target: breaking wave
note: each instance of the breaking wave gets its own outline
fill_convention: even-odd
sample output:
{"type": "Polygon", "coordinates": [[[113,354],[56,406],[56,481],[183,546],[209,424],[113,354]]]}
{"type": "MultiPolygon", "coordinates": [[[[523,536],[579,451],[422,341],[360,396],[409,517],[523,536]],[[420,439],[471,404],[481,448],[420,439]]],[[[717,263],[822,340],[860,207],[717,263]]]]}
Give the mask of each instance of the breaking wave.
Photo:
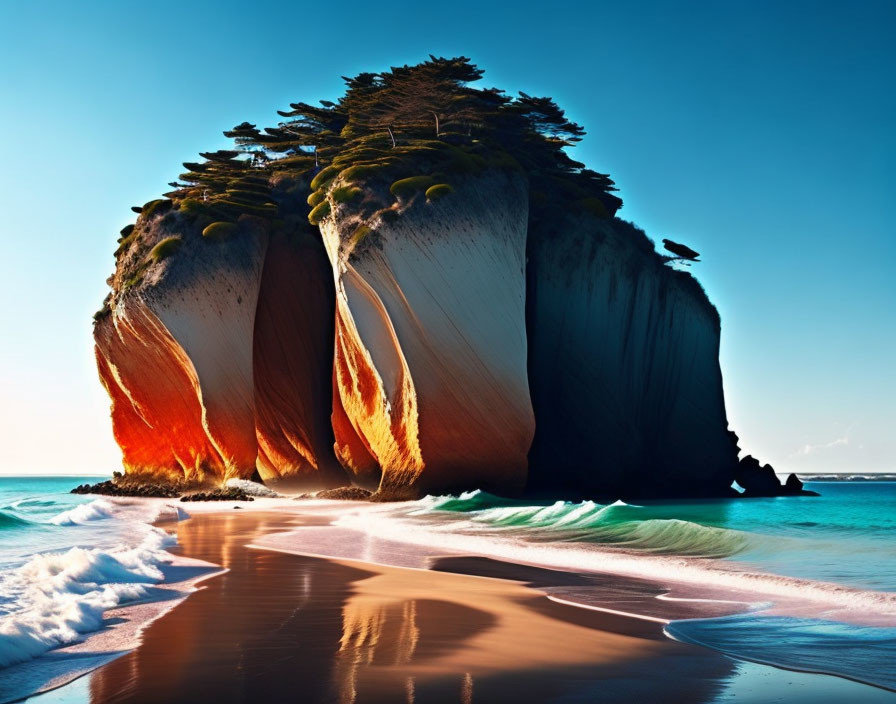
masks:
{"type": "Polygon", "coordinates": [[[417,506],[409,511],[410,516],[424,516],[444,512],[463,513],[466,521],[484,528],[520,532],[532,538],[546,538],[600,543],[648,552],[718,558],[732,556],[752,546],[755,539],[751,534],[740,531],[703,525],[680,519],[644,518],[639,510],[643,508],[620,501],[604,505],[589,501],[577,503],[558,501],[547,506],[520,505],[478,490],[455,496],[427,497],[417,502],[417,506]]]}
{"type": "MultiPolygon", "coordinates": [[[[0,592],[4,602],[0,609],[0,668],[36,657],[50,649],[78,641],[86,634],[101,628],[104,612],[119,605],[147,597],[147,587],[164,579],[159,565],[171,558],[163,548],[174,540],[163,531],[152,528],[140,544],[134,547],[122,545],[111,550],[89,549],[74,547],[63,553],[38,554],[19,567],[0,576],[0,592]]],[[[82,521],[87,512],[77,516],[82,521]]]]}
{"type": "Polygon", "coordinates": [[[65,511],[51,518],[49,522],[55,525],[64,526],[79,525],[91,521],[106,519],[112,516],[113,508],[111,504],[101,499],[97,499],[88,503],[81,504],[71,509],[65,511]]]}

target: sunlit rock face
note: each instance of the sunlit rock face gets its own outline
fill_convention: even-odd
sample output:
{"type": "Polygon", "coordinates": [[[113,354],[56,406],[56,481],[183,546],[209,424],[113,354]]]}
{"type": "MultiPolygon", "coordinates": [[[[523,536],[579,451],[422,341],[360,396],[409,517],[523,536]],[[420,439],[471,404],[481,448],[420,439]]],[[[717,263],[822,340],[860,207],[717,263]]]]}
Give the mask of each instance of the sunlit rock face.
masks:
{"type": "Polygon", "coordinates": [[[255,426],[258,445],[258,467],[261,478],[268,483],[282,481],[297,487],[318,488],[343,485],[348,480],[333,451],[334,440],[330,419],[332,404],[332,372],[334,325],[334,301],[332,276],[326,253],[315,231],[303,228],[293,233],[272,235],[268,246],[255,318],[253,363],[254,375],[255,426]]]}
{"type": "Polygon", "coordinates": [[[171,211],[141,221],[141,238],[121,260],[113,281],[113,313],[98,322],[95,337],[101,374],[112,397],[115,432],[123,449],[126,470],[148,474],[177,475],[196,480],[252,476],[257,457],[252,359],[255,312],[268,234],[248,217],[241,222],[237,232],[225,240],[207,240],[186,217],[171,211]],[[174,236],[181,241],[164,256],[158,256],[157,245],[174,236]]]}
{"type": "Polygon", "coordinates": [[[530,378],[537,421],[528,488],[532,493],[613,498],[632,496],[726,495],[733,479],[737,449],[728,433],[719,360],[719,316],[695,279],[664,264],[642,232],[622,220],[567,214],[543,224],[530,234],[528,303],[530,378]]]}
{"type": "Polygon", "coordinates": [[[112,283],[111,313],[101,316],[94,327],[99,374],[112,399],[113,426],[127,472],[154,478],[218,481],[232,477],[250,478],[257,471],[267,480],[284,480],[315,488],[345,484],[345,475],[335,458],[330,427],[333,323],[332,277],[326,254],[316,232],[302,226],[272,235],[261,220],[242,216],[235,231],[223,238],[203,238],[201,226],[181,213],[168,211],[138,221],[139,237],[120,258],[112,283]],[[159,256],[157,246],[172,237],[180,239],[165,256],[159,256]]]}
{"type": "MultiPolygon", "coordinates": [[[[333,420],[337,451],[342,462],[364,482],[381,475],[379,495],[384,498],[412,498],[428,493],[479,487],[511,494],[521,491],[526,481],[527,452],[535,429],[526,371],[525,294],[525,245],[528,207],[525,181],[518,173],[495,170],[454,184],[454,192],[437,200],[428,200],[422,192],[406,198],[372,218],[358,215],[364,205],[332,203],[332,214],[319,223],[336,282],[335,394],[333,420]]],[[[390,196],[367,191],[365,197],[394,203],[390,196]]]]}
{"type": "Polygon", "coordinates": [[[99,321],[94,330],[96,359],[101,380],[110,396],[114,437],[122,450],[124,467],[130,473],[171,480],[201,480],[207,473],[224,475],[226,468],[220,452],[210,440],[203,424],[198,382],[192,365],[180,346],[152,311],[139,298],[135,297],[128,305],[120,307],[115,314],[99,321]]]}

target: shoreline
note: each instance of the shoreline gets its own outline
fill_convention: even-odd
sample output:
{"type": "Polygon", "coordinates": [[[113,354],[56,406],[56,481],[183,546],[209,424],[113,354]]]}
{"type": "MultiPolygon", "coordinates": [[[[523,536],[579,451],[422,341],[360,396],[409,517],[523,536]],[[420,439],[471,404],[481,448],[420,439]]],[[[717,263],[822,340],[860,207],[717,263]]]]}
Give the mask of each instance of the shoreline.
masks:
{"type": "MultiPolygon", "coordinates": [[[[311,556],[270,544],[277,536],[296,535],[296,528],[323,528],[329,521],[305,502],[259,502],[235,512],[230,504],[191,506],[191,517],[182,522],[164,518],[156,524],[178,532],[178,545],[168,549],[176,556],[219,566],[217,571],[197,579],[188,597],[141,626],[138,647],[73,682],[28,700],[37,704],[53,702],[186,701],[209,694],[206,680],[219,678],[232,667],[226,654],[217,653],[211,665],[202,644],[230,642],[250,651],[272,647],[289,660],[291,651],[315,652],[319,663],[300,679],[329,673],[316,701],[380,701],[382,696],[410,698],[415,686],[420,693],[436,690],[445,702],[460,691],[459,702],[474,701],[473,692],[491,691],[490,701],[508,699],[527,700],[534,688],[574,681],[587,689],[609,679],[622,682],[616,689],[620,701],[636,696],[659,698],[667,689],[670,668],[688,664],[674,688],[682,697],[663,701],[713,701],[728,681],[737,679],[745,663],[704,647],[676,641],[663,632],[663,625],[672,619],[565,600],[550,593],[553,582],[565,580],[564,589],[581,585],[582,575],[473,556],[439,554],[429,567],[391,566],[336,556],[311,556]],[[286,647],[271,635],[270,623],[244,614],[226,636],[209,636],[215,622],[244,609],[281,613],[281,628],[300,612],[317,614],[318,627],[286,647]],[[165,646],[186,636],[196,647],[172,660],[165,646]],[[171,672],[180,672],[180,689],[160,692],[156,680],[165,680],[171,672]],[[530,661],[525,660],[531,638],[552,646],[530,661]],[[284,587],[298,575],[312,582],[323,580],[329,587],[284,587]],[[245,571],[248,563],[280,575],[281,583],[255,571],[245,571]],[[334,588],[341,596],[337,604],[322,603],[334,588]],[[389,646],[384,653],[382,642],[403,642],[411,651],[389,646]],[[524,688],[520,683],[527,672],[541,673],[524,688]],[[655,691],[632,690],[632,679],[655,691]],[[425,648],[427,632],[437,646],[425,648]],[[150,680],[133,672],[155,672],[150,680]],[[243,593],[234,599],[234,582],[243,593]],[[664,671],[665,685],[654,675],[664,671]]],[[[815,691],[815,700],[826,691],[841,691],[848,680],[797,671],[803,689],[815,691]]],[[[268,689],[269,700],[285,699],[295,684],[292,670],[272,674],[273,682],[252,685],[268,689]]],[[[646,585],[621,576],[604,575],[605,587],[628,598],[646,585]]],[[[878,701],[890,691],[851,682],[847,695],[856,701],[878,701]]],[[[790,671],[756,664],[765,680],[790,671]]],[[[224,689],[217,694],[219,701],[245,701],[224,689]]],[[[242,673],[252,680],[254,669],[271,669],[261,661],[242,673]]],[[[648,597],[665,608],[682,605],[658,599],[656,592],[648,597]]]]}

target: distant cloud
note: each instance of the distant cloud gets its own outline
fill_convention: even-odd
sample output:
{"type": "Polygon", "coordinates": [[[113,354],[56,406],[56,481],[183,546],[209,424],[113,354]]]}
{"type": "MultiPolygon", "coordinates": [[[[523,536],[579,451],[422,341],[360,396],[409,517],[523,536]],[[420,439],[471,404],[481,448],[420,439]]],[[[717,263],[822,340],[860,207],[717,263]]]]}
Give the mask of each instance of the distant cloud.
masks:
{"type": "Polygon", "coordinates": [[[814,445],[807,444],[795,452],[790,455],[792,456],[806,456],[820,451],[839,446],[849,444],[849,438],[845,436],[827,443],[814,445]]]}
{"type": "Polygon", "coordinates": [[[840,446],[846,446],[850,444],[849,436],[855,424],[849,427],[844,435],[829,442],[820,444],[806,444],[795,452],[790,455],[792,457],[807,456],[828,450],[840,446]]]}

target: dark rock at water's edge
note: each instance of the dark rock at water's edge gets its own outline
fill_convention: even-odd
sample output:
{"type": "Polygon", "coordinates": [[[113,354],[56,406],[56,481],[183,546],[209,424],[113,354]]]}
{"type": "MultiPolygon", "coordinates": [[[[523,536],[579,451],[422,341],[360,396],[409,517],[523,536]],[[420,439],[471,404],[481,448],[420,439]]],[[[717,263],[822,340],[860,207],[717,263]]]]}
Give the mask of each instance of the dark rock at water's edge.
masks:
{"type": "Polygon", "coordinates": [[[805,490],[802,483],[795,474],[791,474],[782,486],[773,468],[768,464],[760,465],[759,461],[751,455],[746,455],[738,464],[735,479],[738,485],[744,489],[743,495],[747,497],[805,496],[818,496],[817,492],[805,490]]]}
{"type": "Polygon", "coordinates": [[[77,494],[92,494],[127,497],[162,498],[177,498],[183,493],[184,487],[178,484],[159,482],[144,482],[136,479],[124,480],[120,473],[116,472],[114,478],[94,484],[83,484],[72,489],[70,493],[77,494]]]}
{"type": "Polygon", "coordinates": [[[784,485],[783,491],[783,495],[792,495],[796,496],[800,495],[805,496],[820,496],[820,493],[810,490],[803,489],[803,482],[798,478],[796,474],[791,473],[788,477],[784,485]]]}
{"type": "Polygon", "coordinates": [[[373,494],[368,490],[354,486],[345,486],[321,491],[315,494],[313,498],[324,499],[351,500],[369,500],[373,494]]]}
{"type": "Polygon", "coordinates": [[[254,501],[254,497],[248,494],[244,490],[234,487],[222,487],[206,491],[196,492],[183,495],[179,500],[183,502],[214,501],[254,501]]]}

